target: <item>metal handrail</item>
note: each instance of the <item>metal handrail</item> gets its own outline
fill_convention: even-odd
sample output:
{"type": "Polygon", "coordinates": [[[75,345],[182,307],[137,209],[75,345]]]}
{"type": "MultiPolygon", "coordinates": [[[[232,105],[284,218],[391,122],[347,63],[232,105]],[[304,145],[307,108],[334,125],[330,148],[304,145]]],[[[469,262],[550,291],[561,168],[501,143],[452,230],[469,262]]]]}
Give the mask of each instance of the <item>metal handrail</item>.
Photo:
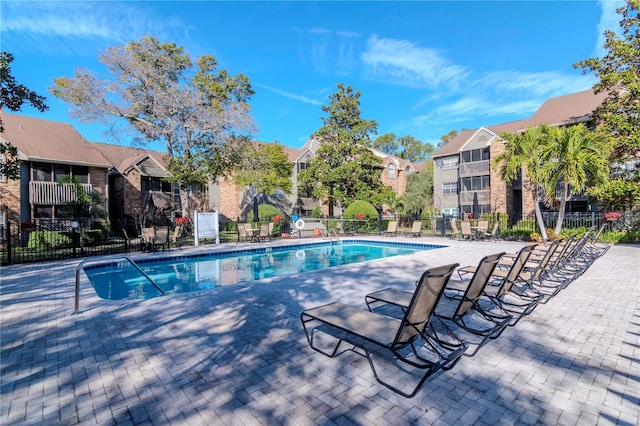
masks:
{"type": "Polygon", "coordinates": [[[337,243],[340,244],[341,242],[336,231],[333,229],[328,231],[328,235],[331,243],[333,241],[331,237],[331,236],[332,231],[335,236],[337,243]]]}
{"type": "Polygon", "coordinates": [[[74,315],[80,313],[79,310],[80,286],[80,270],[85,264],[93,262],[110,262],[117,259],[123,259],[127,261],[143,275],[160,293],[164,295],[165,291],[146,273],[132,260],[126,256],[119,256],[114,258],[106,259],[85,259],[80,262],[76,267],[75,276],[75,293],[74,312],[71,314],[74,315]]]}

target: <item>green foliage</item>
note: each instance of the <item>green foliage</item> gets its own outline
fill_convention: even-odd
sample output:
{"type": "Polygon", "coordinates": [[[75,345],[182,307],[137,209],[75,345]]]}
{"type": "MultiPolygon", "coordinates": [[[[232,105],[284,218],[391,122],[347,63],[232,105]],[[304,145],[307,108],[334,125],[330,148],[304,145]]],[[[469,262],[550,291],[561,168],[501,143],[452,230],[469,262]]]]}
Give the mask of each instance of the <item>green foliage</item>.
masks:
{"type": "Polygon", "coordinates": [[[407,180],[407,191],[398,199],[403,214],[418,214],[425,209],[433,206],[433,160],[427,160],[423,172],[419,173],[414,173],[409,176],[407,180]]]}
{"type": "Polygon", "coordinates": [[[247,150],[242,165],[237,170],[234,178],[236,185],[242,188],[247,186],[251,186],[255,189],[257,193],[272,194],[278,189],[287,194],[291,194],[292,186],[291,178],[294,164],[289,160],[287,155],[284,150],[284,146],[279,143],[267,144],[250,145],[247,150]]]}
{"type": "Polygon", "coordinates": [[[377,132],[377,123],[372,120],[365,120],[360,117],[359,97],[361,93],[338,83],[338,92],[330,96],[330,104],[321,108],[329,115],[323,118],[323,126],[313,135],[321,142],[321,146],[315,153],[315,158],[307,163],[307,169],[302,171],[299,176],[301,184],[313,188],[313,197],[326,200],[329,208],[329,216],[333,217],[333,208],[336,201],[343,206],[351,204],[354,200],[365,200],[380,208],[385,204],[390,205],[395,197],[393,190],[381,183],[382,163],[367,147],[370,143],[370,135],[377,132]]]}
{"type": "Polygon", "coordinates": [[[640,206],[640,174],[632,177],[619,177],[608,180],[587,190],[588,195],[597,199],[600,201],[605,210],[613,210],[622,209],[626,207],[636,207],[640,206]]]}
{"type": "Polygon", "coordinates": [[[314,218],[321,218],[322,216],[322,210],[320,206],[317,206],[313,208],[311,212],[311,217],[314,218]]]}
{"type": "Polygon", "coordinates": [[[574,64],[574,68],[582,68],[583,73],[595,72],[600,81],[594,85],[594,92],[608,91],[606,99],[594,112],[594,117],[603,130],[616,137],[616,145],[613,158],[621,160],[632,158],[640,149],[640,63],[638,59],[640,55],[640,0],[627,0],[625,5],[617,9],[620,18],[621,33],[610,30],[604,31],[605,41],[604,46],[607,52],[603,58],[590,58],[574,64]]]}
{"type": "Polygon", "coordinates": [[[372,147],[386,154],[393,155],[414,162],[424,161],[435,149],[431,144],[424,144],[419,140],[410,135],[397,138],[395,134],[391,133],[387,133],[375,139],[371,144],[372,147]]]}
{"type": "Polygon", "coordinates": [[[174,43],[161,43],[153,37],[144,37],[139,41],[132,41],[126,45],[108,48],[100,55],[99,60],[111,73],[107,79],[102,79],[87,70],[77,68],[74,77],[55,78],[50,92],[71,106],[71,115],[82,121],[109,121],[115,131],[132,133],[134,142],[145,144],[159,141],[165,143],[168,163],[171,179],[179,184],[183,216],[190,217],[190,206],[186,192],[187,184],[202,183],[231,172],[234,166],[240,164],[250,135],[255,129],[250,113],[249,99],[254,93],[245,75],[232,76],[225,70],[218,69],[214,56],[203,56],[194,61],[184,49],[174,43]]]}
{"type": "MultiPolygon", "coordinates": [[[[3,51],[0,54],[0,110],[20,111],[25,102],[43,113],[49,107],[45,104],[46,98],[29,89],[24,85],[18,83],[11,72],[11,64],[14,59],[13,54],[3,51]]],[[[19,179],[20,175],[19,162],[17,148],[8,142],[0,141],[0,175],[11,180],[19,179]]],[[[0,133],[3,132],[3,124],[0,116],[0,133]]]]}
{"type": "Polygon", "coordinates": [[[273,217],[279,215],[283,215],[282,211],[276,207],[268,204],[262,204],[258,206],[258,214],[260,222],[268,222],[272,221],[273,217]]]}
{"type": "Polygon", "coordinates": [[[82,235],[83,243],[86,246],[95,246],[103,244],[106,240],[106,236],[103,231],[104,230],[98,229],[94,229],[92,230],[83,231],[81,235],[82,235]]]}
{"type": "Polygon", "coordinates": [[[377,211],[373,205],[365,201],[357,200],[352,203],[344,210],[343,214],[343,218],[347,219],[351,219],[356,218],[356,214],[364,214],[366,219],[377,219],[378,215],[377,211]]]}
{"type": "Polygon", "coordinates": [[[517,222],[513,227],[514,230],[525,230],[532,231],[532,232],[536,229],[537,225],[536,226],[536,221],[531,219],[522,219],[517,222]]]}
{"type": "Polygon", "coordinates": [[[37,231],[29,233],[29,238],[27,246],[30,249],[58,249],[72,247],[72,238],[58,231],[37,231]]]}

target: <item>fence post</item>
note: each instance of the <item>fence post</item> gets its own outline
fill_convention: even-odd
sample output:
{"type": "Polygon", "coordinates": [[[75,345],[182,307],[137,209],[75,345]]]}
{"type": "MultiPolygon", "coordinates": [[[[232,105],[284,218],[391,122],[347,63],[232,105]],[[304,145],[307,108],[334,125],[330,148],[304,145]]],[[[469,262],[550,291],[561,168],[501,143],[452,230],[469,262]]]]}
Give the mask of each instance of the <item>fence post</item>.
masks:
{"type": "Polygon", "coordinates": [[[11,229],[11,221],[7,219],[5,230],[5,238],[7,242],[7,264],[10,265],[12,264],[12,245],[11,238],[12,240],[11,229]]]}
{"type": "Polygon", "coordinates": [[[443,212],[442,216],[441,227],[441,237],[446,237],[446,216],[443,212]]]}

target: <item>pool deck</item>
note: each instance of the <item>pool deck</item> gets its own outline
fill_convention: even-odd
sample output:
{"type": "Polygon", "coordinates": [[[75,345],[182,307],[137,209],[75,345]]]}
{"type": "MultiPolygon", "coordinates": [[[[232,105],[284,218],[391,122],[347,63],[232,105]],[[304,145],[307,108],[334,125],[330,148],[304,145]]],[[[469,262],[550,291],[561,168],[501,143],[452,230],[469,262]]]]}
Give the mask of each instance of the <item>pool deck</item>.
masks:
{"type": "MultiPolygon", "coordinates": [[[[300,425],[439,424],[444,425],[581,424],[640,425],[640,246],[613,246],[572,284],[470,357],[463,357],[456,366],[429,379],[414,399],[400,397],[376,382],[365,359],[349,353],[332,360],[313,351],[307,345],[299,317],[303,309],[338,300],[364,308],[364,294],[389,286],[409,288],[426,268],[449,263],[476,264],[482,256],[500,251],[516,251],[523,242],[471,242],[437,238],[391,238],[383,240],[446,244],[447,248],[278,278],[141,301],[106,301],[99,299],[82,273],[80,314],[72,316],[76,260],[3,267],[1,271],[0,319],[1,333],[0,424],[87,424],[300,425]]],[[[178,255],[227,247],[244,248],[257,245],[232,244],[171,252],[178,255]]]]}

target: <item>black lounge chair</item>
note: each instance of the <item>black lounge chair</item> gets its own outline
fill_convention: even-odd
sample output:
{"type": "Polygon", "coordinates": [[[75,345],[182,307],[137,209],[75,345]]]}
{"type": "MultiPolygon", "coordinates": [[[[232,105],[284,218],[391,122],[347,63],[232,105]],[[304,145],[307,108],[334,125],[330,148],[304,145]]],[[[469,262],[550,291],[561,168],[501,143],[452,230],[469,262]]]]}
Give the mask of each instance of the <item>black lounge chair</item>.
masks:
{"type": "Polygon", "coordinates": [[[446,285],[458,263],[430,269],[423,273],[404,315],[401,319],[364,310],[338,302],[306,310],[300,316],[307,340],[311,348],[325,355],[333,358],[347,351],[351,351],[366,358],[377,381],[384,386],[401,395],[408,398],[415,396],[427,379],[440,370],[450,369],[455,364],[466,349],[466,345],[462,344],[454,350],[444,354],[436,339],[429,337],[428,330],[435,308],[443,293],[446,285]],[[400,384],[392,384],[388,379],[382,380],[376,365],[380,361],[387,365],[394,364],[393,375],[400,384]],[[415,388],[397,379],[402,371],[411,375],[419,372],[421,376],[415,388]],[[321,347],[325,337],[332,343],[325,349],[321,347]],[[349,346],[340,351],[343,342],[349,346]]]}
{"type": "MultiPolygon", "coordinates": [[[[436,308],[436,317],[444,322],[444,328],[448,335],[446,341],[436,334],[436,338],[445,348],[453,335],[459,341],[459,335],[457,329],[450,333],[451,329],[446,323],[452,324],[477,336],[481,336],[483,340],[475,343],[476,347],[473,351],[467,350],[464,355],[473,356],[481,346],[491,339],[497,338],[510,323],[512,316],[502,310],[492,301],[486,298],[481,299],[484,288],[486,287],[497,264],[504,252],[484,257],[479,263],[473,276],[470,281],[455,283],[450,280],[445,290],[444,297],[440,300],[436,308]]],[[[389,304],[399,306],[404,312],[411,299],[412,293],[404,290],[389,288],[369,294],[364,298],[370,310],[389,304]]]]}

